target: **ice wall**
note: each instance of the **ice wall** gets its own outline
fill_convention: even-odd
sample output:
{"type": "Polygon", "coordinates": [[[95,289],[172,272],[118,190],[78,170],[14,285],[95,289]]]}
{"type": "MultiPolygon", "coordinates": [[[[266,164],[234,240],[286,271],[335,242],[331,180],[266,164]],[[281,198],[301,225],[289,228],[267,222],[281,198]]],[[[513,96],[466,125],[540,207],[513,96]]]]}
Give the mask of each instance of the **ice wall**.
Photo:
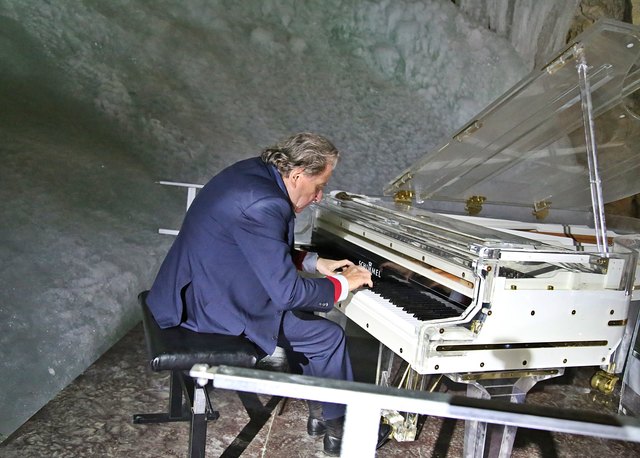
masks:
{"type": "Polygon", "coordinates": [[[154,184],[157,179],[202,182],[223,167],[297,131],[308,130],[328,135],[344,154],[330,187],[377,194],[385,183],[523,76],[526,65],[507,40],[466,18],[452,2],[399,0],[298,2],[294,0],[236,1],[191,0],[82,2],[73,1],[41,2],[6,0],[0,3],[0,236],[0,318],[2,355],[0,361],[0,435],[6,437],[121,337],[138,320],[136,293],[148,287],[171,239],[154,234],[158,226],[178,226],[183,203],[181,194],[154,184]]]}
{"type": "Polygon", "coordinates": [[[530,69],[538,68],[550,59],[552,55],[563,48],[566,42],[567,34],[581,0],[566,0],[558,2],[531,0],[455,0],[461,11],[478,23],[485,24],[487,28],[508,39],[511,44],[528,65],[530,69]]]}
{"type": "Polygon", "coordinates": [[[78,375],[123,335],[139,318],[135,305],[135,295],[149,281],[158,261],[165,252],[168,241],[152,236],[166,205],[178,212],[182,205],[171,206],[173,196],[163,196],[150,171],[153,159],[134,154],[135,143],[91,104],[63,89],[69,78],[44,51],[46,45],[35,39],[16,21],[0,16],[0,277],[2,286],[0,291],[0,434],[3,439],[78,375]]]}
{"type": "Polygon", "coordinates": [[[30,5],[17,1],[9,13],[39,42],[47,44],[44,51],[67,76],[65,88],[119,124],[132,137],[157,144],[158,171],[177,178],[203,179],[238,156],[246,156],[292,130],[321,129],[345,151],[346,167],[372,160],[371,173],[354,177],[338,172],[336,184],[371,193],[380,192],[381,184],[466,120],[523,75],[522,62],[504,40],[466,20],[453,5],[442,2],[406,1],[348,1],[302,2],[282,1],[252,2],[182,2],[144,3],[99,2],[79,5],[75,2],[30,5]]]}

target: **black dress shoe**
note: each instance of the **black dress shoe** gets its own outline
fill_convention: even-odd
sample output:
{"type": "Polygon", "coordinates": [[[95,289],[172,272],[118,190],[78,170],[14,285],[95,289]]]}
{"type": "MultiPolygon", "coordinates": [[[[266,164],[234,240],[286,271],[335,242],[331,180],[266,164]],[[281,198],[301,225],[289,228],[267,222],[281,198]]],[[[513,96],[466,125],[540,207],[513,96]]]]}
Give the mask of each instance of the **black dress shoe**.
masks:
{"type": "Polygon", "coordinates": [[[320,436],[325,434],[326,428],[325,423],[323,419],[322,412],[322,404],[316,401],[311,401],[307,401],[309,411],[309,415],[307,423],[307,431],[310,436],[320,436]]]}
{"type": "MultiPolygon", "coordinates": [[[[340,456],[343,432],[344,416],[337,419],[329,420],[325,420],[326,432],[324,438],[324,452],[326,455],[335,457],[340,456]]],[[[381,422],[379,428],[376,449],[380,448],[388,439],[392,431],[392,429],[390,425],[381,422]]]]}

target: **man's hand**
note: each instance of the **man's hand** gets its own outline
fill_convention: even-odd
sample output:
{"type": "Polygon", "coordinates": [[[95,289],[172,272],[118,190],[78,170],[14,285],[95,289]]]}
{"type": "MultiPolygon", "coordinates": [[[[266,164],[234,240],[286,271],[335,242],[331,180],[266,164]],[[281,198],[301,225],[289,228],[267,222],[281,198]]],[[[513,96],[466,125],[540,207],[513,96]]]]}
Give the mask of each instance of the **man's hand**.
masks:
{"type": "Polygon", "coordinates": [[[349,291],[352,291],[358,288],[366,285],[373,288],[373,284],[371,278],[371,274],[368,270],[361,266],[351,265],[343,270],[341,273],[347,280],[349,285],[349,291]]]}
{"type": "Polygon", "coordinates": [[[322,258],[317,259],[316,269],[319,273],[326,276],[329,275],[334,275],[341,272],[344,269],[355,264],[347,259],[339,260],[334,260],[322,258]]]}

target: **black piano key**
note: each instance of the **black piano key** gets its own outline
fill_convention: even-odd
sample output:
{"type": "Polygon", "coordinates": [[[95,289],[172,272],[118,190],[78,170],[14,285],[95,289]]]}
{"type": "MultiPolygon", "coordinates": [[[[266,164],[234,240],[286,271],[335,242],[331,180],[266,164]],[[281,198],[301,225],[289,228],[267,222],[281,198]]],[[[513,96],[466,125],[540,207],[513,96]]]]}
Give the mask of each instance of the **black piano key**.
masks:
{"type": "Polygon", "coordinates": [[[391,278],[375,279],[372,290],[395,305],[401,308],[421,321],[425,321],[459,316],[461,311],[457,306],[425,290],[420,289],[416,286],[409,283],[391,278]]]}

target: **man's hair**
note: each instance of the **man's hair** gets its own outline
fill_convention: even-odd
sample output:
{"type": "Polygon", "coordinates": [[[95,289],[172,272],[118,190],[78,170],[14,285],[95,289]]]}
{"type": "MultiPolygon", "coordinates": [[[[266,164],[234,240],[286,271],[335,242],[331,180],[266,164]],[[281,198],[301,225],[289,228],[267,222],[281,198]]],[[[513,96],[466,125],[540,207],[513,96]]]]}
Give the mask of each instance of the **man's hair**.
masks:
{"type": "Polygon", "coordinates": [[[307,175],[316,175],[322,173],[328,165],[335,166],[339,157],[339,152],[331,142],[325,138],[319,135],[311,133],[298,133],[275,145],[264,150],[261,155],[261,159],[268,164],[272,164],[276,167],[283,177],[288,177],[291,172],[294,168],[302,167],[304,171],[307,175]]]}

